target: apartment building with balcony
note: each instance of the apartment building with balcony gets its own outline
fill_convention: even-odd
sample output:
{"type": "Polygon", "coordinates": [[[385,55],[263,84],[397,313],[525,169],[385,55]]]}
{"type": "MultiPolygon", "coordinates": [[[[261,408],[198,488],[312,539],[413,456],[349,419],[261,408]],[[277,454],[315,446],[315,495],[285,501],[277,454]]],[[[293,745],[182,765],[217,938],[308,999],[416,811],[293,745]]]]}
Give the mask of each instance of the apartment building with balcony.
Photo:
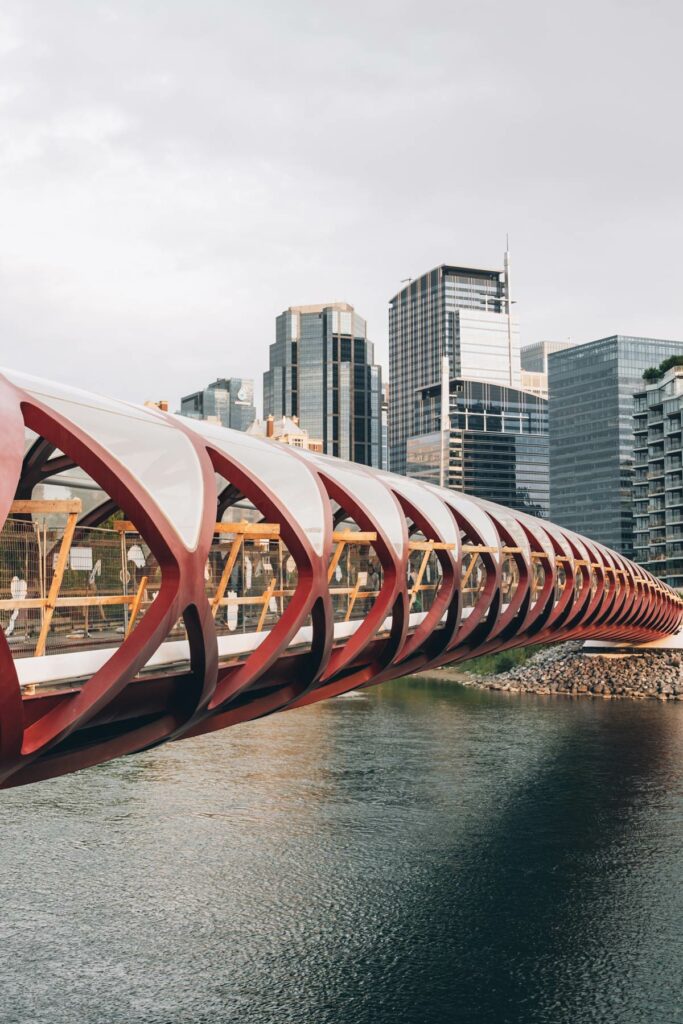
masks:
{"type": "Polygon", "coordinates": [[[639,558],[634,551],[633,487],[634,481],[633,418],[634,394],[645,389],[643,373],[672,356],[683,356],[683,341],[615,335],[550,353],[548,359],[549,395],[550,519],[557,524],[590,537],[630,558],[639,558]]]}
{"type": "Polygon", "coordinates": [[[673,366],[658,379],[647,384],[634,396],[634,551],[636,559],[653,573],[674,587],[683,589],[683,366],[673,366]]]}

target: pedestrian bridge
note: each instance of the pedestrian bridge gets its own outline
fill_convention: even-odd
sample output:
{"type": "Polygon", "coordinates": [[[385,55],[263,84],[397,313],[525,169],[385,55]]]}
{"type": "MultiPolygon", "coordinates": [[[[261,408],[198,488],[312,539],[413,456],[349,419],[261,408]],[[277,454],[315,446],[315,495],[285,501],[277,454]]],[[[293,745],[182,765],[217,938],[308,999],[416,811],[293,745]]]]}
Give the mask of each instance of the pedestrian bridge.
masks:
{"type": "Polygon", "coordinates": [[[0,460],[0,783],[8,787],[54,776],[169,740],[195,735],[421,670],[520,645],[578,639],[638,644],[663,641],[679,632],[683,618],[682,597],[640,567],[596,543],[536,518],[455,492],[144,407],[136,407],[7,370],[0,373],[0,409],[3,443],[0,460]]]}

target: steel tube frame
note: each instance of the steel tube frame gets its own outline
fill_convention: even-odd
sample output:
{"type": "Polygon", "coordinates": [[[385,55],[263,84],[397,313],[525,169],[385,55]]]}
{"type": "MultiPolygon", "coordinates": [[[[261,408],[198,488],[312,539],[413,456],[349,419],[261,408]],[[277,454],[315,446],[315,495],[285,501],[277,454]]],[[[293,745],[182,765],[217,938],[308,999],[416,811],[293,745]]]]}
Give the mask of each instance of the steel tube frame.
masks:
{"type": "Polygon", "coordinates": [[[0,630],[0,786],[12,786],[58,775],[167,741],[208,732],[277,711],[294,708],[412,672],[523,644],[591,638],[643,644],[679,632],[683,621],[683,598],[639,566],[602,546],[545,521],[452,491],[158,412],[103,399],[5,370],[0,376],[0,526],[16,497],[30,497],[33,485],[47,478],[51,453],[53,472],[78,465],[107,493],[106,512],[119,508],[135,523],[158,562],[163,580],[158,596],[106,663],[83,683],[28,695],[22,692],[9,643],[0,630]],[[244,659],[219,662],[216,625],[204,583],[204,570],[225,490],[247,497],[269,522],[276,523],[298,570],[296,588],[278,623],[244,659]],[[383,570],[379,594],[354,632],[336,641],[328,572],[333,549],[334,509],[353,518],[359,529],[377,535],[372,545],[383,570]],[[441,581],[430,609],[410,625],[409,530],[436,543],[441,581]],[[191,655],[188,671],[138,675],[181,617],[185,623],[191,655]],[[476,546],[484,578],[472,607],[465,610],[461,588],[464,549],[476,546]],[[502,587],[504,559],[514,560],[516,587],[511,595],[502,587]],[[308,650],[291,649],[292,640],[307,623],[312,628],[308,650]],[[38,436],[24,455],[26,427],[38,436]]]}

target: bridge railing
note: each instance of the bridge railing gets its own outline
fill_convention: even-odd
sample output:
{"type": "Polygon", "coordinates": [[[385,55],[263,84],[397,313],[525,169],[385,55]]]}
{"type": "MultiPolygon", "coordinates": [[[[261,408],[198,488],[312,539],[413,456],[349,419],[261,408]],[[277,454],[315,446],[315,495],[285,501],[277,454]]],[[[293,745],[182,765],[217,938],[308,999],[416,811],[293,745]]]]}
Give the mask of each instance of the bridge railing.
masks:
{"type": "MultiPolygon", "coordinates": [[[[116,518],[104,526],[84,526],[77,524],[82,511],[80,499],[61,501],[16,501],[0,533],[0,623],[15,658],[31,657],[120,645],[146,614],[163,585],[161,569],[147,542],[132,521],[116,518]]],[[[295,561],[281,539],[279,524],[244,521],[217,523],[205,570],[206,592],[218,635],[266,632],[278,622],[296,589],[298,577],[295,561]]],[[[385,576],[373,545],[377,534],[344,526],[336,530],[327,574],[336,623],[346,623],[363,619],[380,593],[385,576]]],[[[410,540],[407,577],[410,612],[428,612],[443,580],[437,553],[444,545],[419,535],[410,540]]],[[[181,618],[169,633],[168,639],[182,639],[187,635],[181,618]]],[[[466,590],[474,598],[482,580],[470,572],[466,590]]]]}
{"type": "Polygon", "coordinates": [[[121,540],[112,529],[76,525],[82,504],[75,499],[66,501],[15,501],[0,535],[0,621],[15,656],[39,656],[69,649],[84,641],[106,644],[121,642],[141,602],[143,579],[135,580],[133,586],[123,578],[121,540]]]}
{"type": "MultiPolygon", "coordinates": [[[[79,499],[59,501],[41,500],[15,501],[0,534],[0,623],[14,657],[20,658],[119,646],[149,611],[163,584],[162,572],[148,544],[132,522],[116,517],[101,527],[78,525],[82,511],[79,499]]],[[[279,524],[244,520],[217,523],[205,568],[205,590],[219,638],[237,634],[266,634],[282,617],[298,586],[297,564],[281,538],[279,524]]],[[[383,589],[384,575],[376,550],[377,534],[345,521],[334,532],[327,576],[335,622],[339,627],[339,643],[347,633],[340,625],[364,619],[383,589]]],[[[461,543],[459,591],[464,616],[470,613],[487,587],[487,573],[498,564],[502,608],[511,605],[522,582],[520,569],[528,575],[530,608],[544,592],[550,566],[547,553],[532,550],[525,563],[523,550],[511,544],[496,546],[469,543],[465,537],[461,543]]],[[[410,613],[429,613],[443,583],[439,551],[453,548],[413,530],[408,543],[406,590],[410,613]]],[[[552,598],[556,605],[571,585],[575,600],[588,591],[594,596],[600,583],[607,597],[627,585],[626,572],[585,558],[555,556],[552,598]]],[[[181,618],[169,632],[168,639],[184,639],[187,631],[181,618]]],[[[242,648],[230,645],[230,657],[241,657],[242,648]]],[[[243,646],[246,653],[253,649],[253,641],[243,646]]]]}
{"type": "MultiPolygon", "coordinates": [[[[0,536],[0,622],[15,657],[23,657],[119,645],[145,615],[162,586],[162,572],[146,541],[132,522],[118,518],[103,527],[79,526],[80,500],[15,502],[0,536]]],[[[206,592],[219,636],[234,633],[259,633],[274,627],[297,588],[298,576],[295,562],[281,539],[279,524],[243,521],[217,523],[205,570],[206,592]]],[[[336,623],[363,619],[382,590],[383,571],[374,547],[377,534],[352,527],[335,529],[327,577],[336,623]]],[[[516,547],[495,548],[464,543],[462,549],[460,592],[464,609],[473,608],[486,584],[487,572],[483,555],[494,553],[502,561],[501,586],[504,604],[511,601],[520,582],[516,547]]],[[[408,544],[407,589],[410,613],[430,611],[443,580],[438,551],[449,546],[414,532],[408,544]]],[[[533,564],[532,597],[543,587],[544,569],[540,562],[533,564]]],[[[168,637],[177,640],[187,635],[181,619],[177,622],[168,637]]],[[[562,580],[559,576],[555,593],[562,593],[562,580]]]]}

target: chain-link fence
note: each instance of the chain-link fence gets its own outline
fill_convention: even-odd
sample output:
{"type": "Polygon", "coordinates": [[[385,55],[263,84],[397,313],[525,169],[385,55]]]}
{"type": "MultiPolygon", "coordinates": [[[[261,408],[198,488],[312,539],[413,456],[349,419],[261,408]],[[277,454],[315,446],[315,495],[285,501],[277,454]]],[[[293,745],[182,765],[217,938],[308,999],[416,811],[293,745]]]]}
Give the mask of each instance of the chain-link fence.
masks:
{"type": "MultiPolygon", "coordinates": [[[[0,535],[0,624],[15,656],[22,657],[119,645],[148,611],[161,589],[163,574],[147,542],[129,521],[117,520],[105,527],[76,526],[76,512],[64,501],[64,513],[9,515],[0,535]]],[[[275,524],[236,522],[218,524],[205,569],[205,588],[219,634],[266,632],[277,625],[298,585],[298,569],[275,524]]],[[[383,572],[373,542],[375,535],[352,530],[336,531],[328,577],[336,623],[365,619],[382,588],[383,572]]],[[[442,583],[442,572],[434,542],[418,537],[410,541],[407,576],[411,612],[428,612],[442,583]]],[[[465,604],[473,603],[485,580],[485,570],[475,553],[463,593],[465,604]]],[[[169,639],[182,639],[187,634],[181,618],[169,633],[169,639]]],[[[23,503],[32,508],[41,503],[23,503]]]]}
{"type": "Polygon", "coordinates": [[[219,636],[236,632],[244,633],[272,629],[282,615],[297,586],[298,574],[295,560],[277,535],[277,527],[272,527],[272,535],[250,536],[247,524],[232,524],[235,532],[231,530],[218,534],[211,547],[205,570],[206,593],[211,605],[219,636]]]}
{"type": "Polygon", "coordinates": [[[158,592],[161,581],[159,566],[141,537],[105,528],[55,525],[56,515],[46,516],[9,516],[0,535],[0,624],[15,656],[25,656],[98,646],[111,646],[120,643],[133,624],[133,611],[137,622],[158,592]]]}

